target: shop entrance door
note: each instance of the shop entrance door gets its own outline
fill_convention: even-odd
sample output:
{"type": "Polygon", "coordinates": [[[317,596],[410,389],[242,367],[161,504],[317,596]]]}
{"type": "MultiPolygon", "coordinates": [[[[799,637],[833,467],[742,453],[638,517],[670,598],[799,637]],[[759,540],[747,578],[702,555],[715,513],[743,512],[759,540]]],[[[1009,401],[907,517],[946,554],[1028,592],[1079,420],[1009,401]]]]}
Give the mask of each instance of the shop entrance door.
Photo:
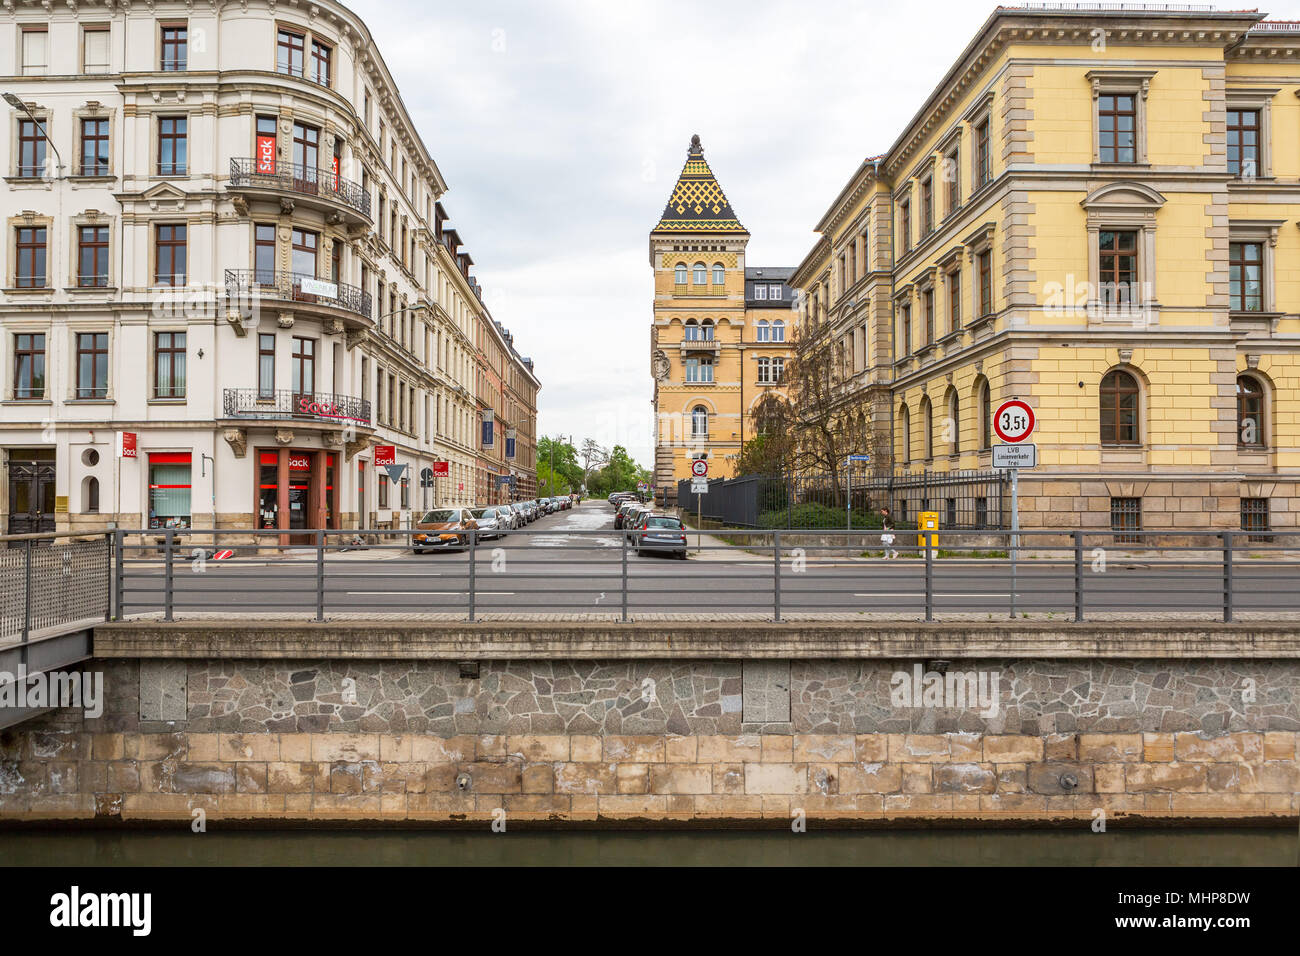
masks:
{"type": "Polygon", "coordinates": [[[52,461],[25,461],[11,459],[8,463],[9,485],[9,512],[7,526],[7,534],[46,533],[55,531],[55,493],[56,463],[52,461]]]}
{"type": "Polygon", "coordinates": [[[289,519],[289,528],[291,532],[299,532],[290,536],[290,543],[296,545],[315,543],[312,535],[301,533],[313,527],[310,505],[310,492],[312,477],[311,466],[313,455],[292,451],[288,459],[290,464],[288,497],[289,519]]]}

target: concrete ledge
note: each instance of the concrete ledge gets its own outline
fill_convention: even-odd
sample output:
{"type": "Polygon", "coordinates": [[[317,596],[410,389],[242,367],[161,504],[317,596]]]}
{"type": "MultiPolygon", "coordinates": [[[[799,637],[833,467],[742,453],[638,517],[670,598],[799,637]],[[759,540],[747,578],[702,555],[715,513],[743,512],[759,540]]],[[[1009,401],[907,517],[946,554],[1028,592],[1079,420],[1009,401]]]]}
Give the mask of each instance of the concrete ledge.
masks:
{"type": "Polygon", "coordinates": [[[1029,622],[860,623],[655,621],[622,623],[597,621],[556,623],[361,621],[313,623],[203,620],[174,622],[134,621],[98,625],[94,632],[95,658],[456,660],[657,659],[955,659],[1025,657],[1039,659],[1300,659],[1300,623],[1091,623],[1029,622]]]}

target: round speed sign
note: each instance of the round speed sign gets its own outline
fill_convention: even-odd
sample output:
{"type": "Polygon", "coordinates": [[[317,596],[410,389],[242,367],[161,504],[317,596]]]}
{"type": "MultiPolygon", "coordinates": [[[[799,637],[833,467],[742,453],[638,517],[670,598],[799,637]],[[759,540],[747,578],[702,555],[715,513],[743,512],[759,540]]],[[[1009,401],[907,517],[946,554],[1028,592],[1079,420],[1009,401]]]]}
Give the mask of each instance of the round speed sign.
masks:
{"type": "Polygon", "coordinates": [[[1025,441],[1033,432],[1035,425],[1035,414],[1027,403],[1018,399],[1014,399],[1003,403],[997,408],[994,415],[993,426],[998,437],[1005,443],[1015,444],[1025,441]]]}

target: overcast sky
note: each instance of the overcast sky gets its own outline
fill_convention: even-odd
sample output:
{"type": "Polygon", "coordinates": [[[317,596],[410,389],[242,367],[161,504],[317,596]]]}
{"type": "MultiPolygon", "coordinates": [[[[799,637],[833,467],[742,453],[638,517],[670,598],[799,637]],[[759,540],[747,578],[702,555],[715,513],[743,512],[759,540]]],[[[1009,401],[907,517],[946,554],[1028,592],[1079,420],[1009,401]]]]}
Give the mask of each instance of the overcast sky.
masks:
{"type": "Polygon", "coordinates": [[[693,133],[700,134],[707,160],[749,233],[748,264],[756,266],[795,266],[813,245],[813,227],[863,158],[888,148],[992,10],[993,3],[809,0],[805,3],[715,0],[477,0],[471,3],[350,0],[369,27],[426,144],[450,186],[443,202],[468,248],[492,315],[513,331],[520,354],[533,357],[540,380],[539,433],[623,444],[643,465],[651,465],[649,338],[653,294],[647,237],[667,202],[693,133]]]}

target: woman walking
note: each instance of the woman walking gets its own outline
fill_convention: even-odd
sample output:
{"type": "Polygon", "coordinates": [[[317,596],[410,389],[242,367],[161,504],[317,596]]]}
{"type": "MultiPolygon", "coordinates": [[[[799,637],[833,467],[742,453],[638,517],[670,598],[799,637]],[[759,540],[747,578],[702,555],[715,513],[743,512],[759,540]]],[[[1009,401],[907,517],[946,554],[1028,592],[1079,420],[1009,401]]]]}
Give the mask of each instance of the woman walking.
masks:
{"type": "Polygon", "coordinates": [[[880,540],[884,550],[884,555],[886,559],[898,557],[898,552],[893,546],[895,539],[895,525],[889,509],[883,506],[880,510],[882,532],[880,540]]]}

